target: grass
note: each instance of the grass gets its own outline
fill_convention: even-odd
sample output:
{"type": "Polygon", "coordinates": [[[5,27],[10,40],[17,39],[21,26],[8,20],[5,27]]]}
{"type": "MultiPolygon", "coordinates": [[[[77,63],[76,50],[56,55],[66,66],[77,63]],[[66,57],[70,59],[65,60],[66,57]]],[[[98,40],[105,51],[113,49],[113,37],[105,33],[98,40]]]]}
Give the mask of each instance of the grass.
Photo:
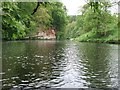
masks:
{"type": "Polygon", "coordinates": [[[118,33],[116,32],[111,35],[99,37],[98,36],[96,32],[91,31],[91,32],[86,33],[76,38],[74,38],[74,40],[84,42],[94,42],[107,43],[119,43],[120,45],[120,38],[118,38],[118,33]]]}

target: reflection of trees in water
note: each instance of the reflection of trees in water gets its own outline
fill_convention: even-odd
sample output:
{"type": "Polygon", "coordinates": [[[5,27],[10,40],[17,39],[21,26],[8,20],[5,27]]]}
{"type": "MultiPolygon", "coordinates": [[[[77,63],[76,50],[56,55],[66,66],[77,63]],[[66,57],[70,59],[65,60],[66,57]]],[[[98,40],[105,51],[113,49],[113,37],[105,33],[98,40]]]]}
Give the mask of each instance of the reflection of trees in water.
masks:
{"type": "Polygon", "coordinates": [[[120,44],[118,47],[118,86],[119,90],[120,90],[120,44]]]}
{"type": "Polygon", "coordinates": [[[83,63],[84,67],[83,69],[85,72],[84,76],[86,76],[86,78],[82,78],[86,80],[87,84],[84,85],[87,85],[88,87],[99,88],[107,88],[110,83],[109,68],[111,67],[108,67],[109,62],[108,59],[109,61],[108,55],[109,57],[109,49],[105,49],[107,48],[103,46],[102,47],[97,44],[93,44],[85,43],[83,46],[82,43],[80,47],[81,59],[82,59],[81,63],[83,63]],[[88,84],[89,82],[89,86],[88,84]]]}
{"type": "MultiPolygon", "coordinates": [[[[57,44],[56,41],[27,41],[25,42],[13,42],[3,47],[5,49],[5,53],[3,50],[4,55],[3,58],[3,72],[5,72],[5,76],[4,74],[3,79],[6,81],[3,81],[3,86],[6,85],[6,86],[11,85],[9,86],[16,85],[17,85],[25,82],[20,82],[23,80],[28,82],[26,83],[39,82],[42,80],[49,80],[51,76],[53,71],[52,68],[53,64],[57,62],[58,59],[62,57],[57,58],[59,57],[56,56],[57,54],[56,50],[57,52],[60,46],[61,48],[61,44],[57,44]]],[[[60,52],[59,53],[60,55],[60,52]]]]}

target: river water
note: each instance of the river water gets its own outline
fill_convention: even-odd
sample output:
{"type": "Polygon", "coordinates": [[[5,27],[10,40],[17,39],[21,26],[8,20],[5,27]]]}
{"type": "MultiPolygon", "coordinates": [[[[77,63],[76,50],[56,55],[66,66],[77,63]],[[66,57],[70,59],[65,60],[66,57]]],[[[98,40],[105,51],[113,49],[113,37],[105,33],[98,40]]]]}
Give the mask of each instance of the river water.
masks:
{"type": "Polygon", "coordinates": [[[2,80],[3,90],[18,88],[38,88],[42,87],[61,88],[117,88],[118,86],[118,45],[113,44],[87,43],[83,42],[63,41],[52,41],[46,40],[48,41],[33,40],[29,40],[31,41],[19,41],[3,42],[2,47],[3,45],[2,52],[2,80]]]}

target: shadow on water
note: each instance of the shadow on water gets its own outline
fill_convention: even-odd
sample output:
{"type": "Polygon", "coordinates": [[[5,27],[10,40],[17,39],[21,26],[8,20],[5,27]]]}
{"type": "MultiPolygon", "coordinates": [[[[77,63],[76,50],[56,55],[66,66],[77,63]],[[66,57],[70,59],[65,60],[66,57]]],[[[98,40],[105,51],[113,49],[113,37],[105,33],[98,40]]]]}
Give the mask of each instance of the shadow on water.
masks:
{"type": "Polygon", "coordinates": [[[3,70],[3,75],[2,79],[3,85],[3,89],[16,88],[21,88],[28,89],[32,88],[36,89],[42,87],[63,88],[112,88],[112,87],[116,88],[118,84],[117,83],[117,65],[118,61],[117,46],[118,45],[106,44],[82,43],[66,41],[41,41],[37,40],[35,41],[21,41],[7,42],[3,42],[3,56],[2,54],[3,62],[2,60],[3,64],[2,66],[3,70]]]}
{"type": "Polygon", "coordinates": [[[64,46],[63,47],[62,43],[56,43],[56,41],[26,41],[24,42],[7,42],[3,43],[3,73],[4,71],[3,80],[3,87],[8,88],[12,86],[16,87],[19,86],[36,86],[36,88],[39,87],[46,85],[47,85],[50,79],[55,79],[54,74],[56,75],[58,74],[53,73],[54,69],[55,69],[54,66],[56,66],[57,71],[58,70],[56,65],[57,60],[58,60],[62,57],[59,55],[62,51],[64,46]],[[62,48],[59,48],[59,46],[62,46],[62,48]],[[39,85],[36,84],[40,83],[39,84],[39,85]],[[59,50],[56,49],[58,48],[59,50]]]}
{"type": "Polygon", "coordinates": [[[91,44],[87,43],[83,45],[80,45],[80,50],[79,48],[81,55],[80,55],[82,60],[81,64],[82,63],[84,67],[83,70],[85,72],[83,76],[87,76],[84,78],[83,79],[88,83],[85,83],[83,84],[89,87],[96,88],[100,88],[98,87],[102,88],[117,87],[117,74],[118,68],[117,70],[118,66],[117,68],[118,53],[116,52],[117,50],[117,46],[114,48],[107,44],[100,44],[102,45],[96,44],[91,44]],[[112,68],[113,67],[115,68],[112,68]]]}

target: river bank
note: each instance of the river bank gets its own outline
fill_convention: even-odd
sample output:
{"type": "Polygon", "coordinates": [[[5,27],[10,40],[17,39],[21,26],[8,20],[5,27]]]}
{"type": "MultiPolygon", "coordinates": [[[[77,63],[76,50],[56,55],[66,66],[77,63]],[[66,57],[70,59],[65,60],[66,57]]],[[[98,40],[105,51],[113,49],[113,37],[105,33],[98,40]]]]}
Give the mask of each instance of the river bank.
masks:
{"type": "Polygon", "coordinates": [[[101,43],[105,43],[116,44],[120,44],[120,40],[118,34],[111,35],[100,37],[102,36],[98,36],[95,32],[94,34],[90,32],[91,33],[84,34],[75,38],[73,38],[73,40],[81,42],[90,42],[101,43]]]}
{"type": "MultiPolygon", "coordinates": [[[[84,42],[97,43],[102,43],[115,44],[120,44],[120,40],[110,40],[112,41],[99,40],[97,39],[96,41],[95,39],[91,40],[92,39],[85,40],[81,40],[71,39],[71,41],[84,42]]],[[[27,40],[42,40],[40,41],[47,40],[57,40],[55,39],[45,39],[31,38],[21,38],[23,39],[10,40],[1,39],[3,40],[1,41],[17,41],[24,40],[22,41],[27,40]]]]}
{"type": "Polygon", "coordinates": [[[94,40],[96,39],[90,40],[91,39],[87,40],[76,40],[74,41],[85,42],[89,42],[98,43],[102,43],[115,44],[120,44],[120,40],[113,40],[107,41],[98,39],[94,40]]]}
{"type": "Polygon", "coordinates": [[[26,40],[56,40],[52,38],[42,38],[32,37],[28,37],[26,38],[21,38],[13,40],[3,39],[1,40],[4,41],[13,41],[26,40]]]}

